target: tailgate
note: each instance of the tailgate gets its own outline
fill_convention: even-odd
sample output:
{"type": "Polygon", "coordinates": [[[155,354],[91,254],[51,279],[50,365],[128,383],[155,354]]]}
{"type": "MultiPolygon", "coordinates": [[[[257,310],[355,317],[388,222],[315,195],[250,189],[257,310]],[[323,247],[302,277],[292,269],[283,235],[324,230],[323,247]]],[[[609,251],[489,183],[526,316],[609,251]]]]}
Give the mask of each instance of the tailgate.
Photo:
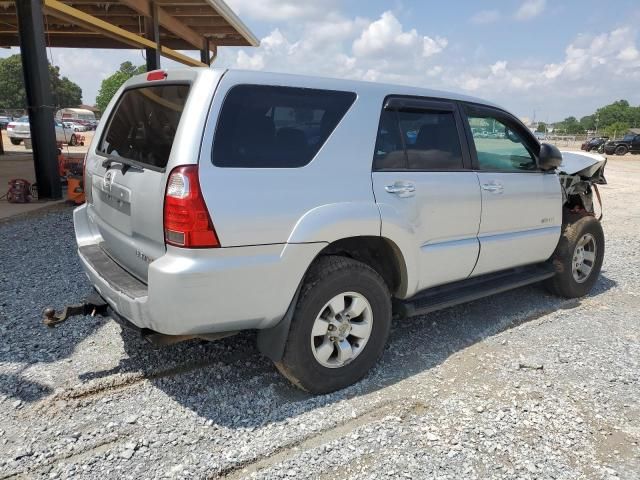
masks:
{"type": "Polygon", "coordinates": [[[91,189],[88,210],[90,218],[99,231],[102,240],[100,245],[107,255],[142,281],[146,282],[149,263],[165,253],[163,222],[163,204],[169,160],[184,109],[191,87],[188,83],[174,84],[163,83],[159,84],[146,84],[124,90],[114,107],[97,143],[87,159],[88,172],[86,180],[91,189]]]}

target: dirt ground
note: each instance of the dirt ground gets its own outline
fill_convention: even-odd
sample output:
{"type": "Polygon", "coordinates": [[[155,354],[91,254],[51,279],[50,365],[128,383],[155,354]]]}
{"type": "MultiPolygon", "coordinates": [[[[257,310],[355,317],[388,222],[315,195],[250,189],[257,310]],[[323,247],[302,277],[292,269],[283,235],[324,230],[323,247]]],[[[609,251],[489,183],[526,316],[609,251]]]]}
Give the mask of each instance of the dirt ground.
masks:
{"type": "Polygon", "coordinates": [[[80,318],[48,330],[40,322],[42,307],[75,302],[90,290],[76,258],[70,211],[50,212],[40,217],[0,224],[0,333],[6,340],[0,347],[0,478],[324,478],[328,479],[379,478],[639,479],[640,475],[640,254],[637,243],[640,230],[640,159],[631,156],[610,159],[605,173],[610,184],[601,187],[607,248],[602,274],[592,294],[581,300],[564,300],[548,294],[541,286],[531,286],[409,320],[395,322],[383,359],[363,381],[340,392],[313,397],[294,389],[256,349],[252,332],[212,343],[190,342],[157,349],[107,319],[80,318]]]}

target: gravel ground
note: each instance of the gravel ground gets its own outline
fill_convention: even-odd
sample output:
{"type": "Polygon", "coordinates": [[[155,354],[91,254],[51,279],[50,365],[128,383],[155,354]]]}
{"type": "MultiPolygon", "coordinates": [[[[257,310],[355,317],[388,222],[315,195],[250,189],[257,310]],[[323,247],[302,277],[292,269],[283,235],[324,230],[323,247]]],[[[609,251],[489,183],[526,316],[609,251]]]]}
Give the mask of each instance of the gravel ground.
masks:
{"type": "Polygon", "coordinates": [[[467,478],[640,479],[640,314],[640,257],[636,235],[640,230],[640,160],[612,158],[606,170],[610,185],[603,188],[607,250],[602,276],[591,296],[574,302],[555,298],[536,285],[395,324],[387,349],[379,365],[361,383],[331,395],[311,397],[291,387],[257,351],[250,332],[211,344],[195,341],[158,349],[143,343],[137,336],[107,319],[75,319],[53,330],[40,324],[40,313],[47,304],[59,306],[79,300],[90,290],[76,259],[70,210],[63,210],[0,225],[0,333],[6,340],[0,346],[0,478],[219,478],[467,478]]]}

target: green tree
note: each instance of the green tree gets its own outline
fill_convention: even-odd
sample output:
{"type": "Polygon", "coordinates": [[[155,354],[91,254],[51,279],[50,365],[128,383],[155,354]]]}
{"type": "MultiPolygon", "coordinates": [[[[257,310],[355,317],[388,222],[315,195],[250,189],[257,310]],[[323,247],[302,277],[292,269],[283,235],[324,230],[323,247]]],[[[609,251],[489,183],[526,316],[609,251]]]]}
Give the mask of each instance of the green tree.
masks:
{"type": "MultiPolygon", "coordinates": [[[[24,80],[20,55],[17,54],[0,60],[0,109],[24,109],[27,105],[26,93],[24,85],[24,80]]],[[[59,67],[51,65],[49,65],[49,73],[54,104],[58,107],[74,107],[82,104],[82,92],[81,88],[66,77],[60,77],[59,67]]]]}
{"type": "Polygon", "coordinates": [[[606,135],[612,138],[619,138],[623,136],[628,131],[630,127],[628,123],[624,122],[615,122],[608,126],[604,129],[605,135],[606,135]]]}
{"type": "Polygon", "coordinates": [[[103,112],[119,88],[130,78],[135,75],[145,72],[147,67],[143,66],[135,67],[131,62],[127,61],[122,63],[118,71],[113,74],[102,81],[100,89],[96,98],[96,107],[102,112],[103,112]]]}
{"type": "Polygon", "coordinates": [[[567,134],[576,134],[583,133],[584,129],[575,117],[570,116],[555,125],[555,128],[560,131],[567,134]]]}
{"type": "Polygon", "coordinates": [[[542,122],[539,122],[537,128],[536,127],[536,132],[546,132],[547,128],[547,127],[546,123],[542,122]]]}

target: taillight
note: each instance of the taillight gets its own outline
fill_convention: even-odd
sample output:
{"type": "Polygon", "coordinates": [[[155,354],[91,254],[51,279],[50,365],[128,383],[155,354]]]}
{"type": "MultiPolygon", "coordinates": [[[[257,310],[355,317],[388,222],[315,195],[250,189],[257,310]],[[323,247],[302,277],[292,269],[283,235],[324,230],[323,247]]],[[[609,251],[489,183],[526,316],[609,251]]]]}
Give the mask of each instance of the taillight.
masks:
{"type": "Polygon", "coordinates": [[[164,207],[164,229],[165,243],[179,247],[192,248],[202,248],[219,247],[220,245],[205,203],[200,187],[198,177],[198,165],[175,167],[171,173],[167,183],[164,207]]]}

